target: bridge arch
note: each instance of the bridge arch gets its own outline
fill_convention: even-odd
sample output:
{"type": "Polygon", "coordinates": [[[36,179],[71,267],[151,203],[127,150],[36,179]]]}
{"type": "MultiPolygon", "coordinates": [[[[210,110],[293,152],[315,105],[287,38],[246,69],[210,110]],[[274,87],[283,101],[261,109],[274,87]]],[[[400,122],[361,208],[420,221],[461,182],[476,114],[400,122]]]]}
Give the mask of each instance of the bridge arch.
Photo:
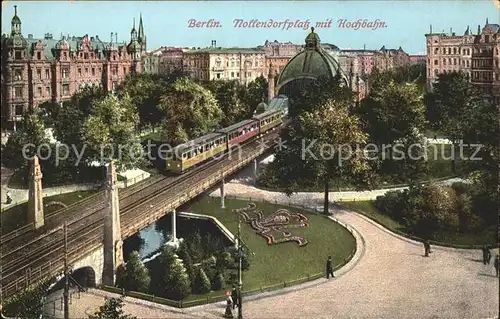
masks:
{"type": "Polygon", "coordinates": [[[71,276],[80,286],[88,288],[93,288],[97,286],[96,281],[96,274],[95,270],[91,267],[89,266],[85,266],[72,271],[71,276]]]}

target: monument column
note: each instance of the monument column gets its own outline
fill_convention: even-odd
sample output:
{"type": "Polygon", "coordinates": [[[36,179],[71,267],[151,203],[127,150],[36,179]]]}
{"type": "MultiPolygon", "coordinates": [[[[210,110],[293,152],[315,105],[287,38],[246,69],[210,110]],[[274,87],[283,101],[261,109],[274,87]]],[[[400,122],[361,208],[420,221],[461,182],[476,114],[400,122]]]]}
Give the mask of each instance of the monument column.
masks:
{"type": "Polygon", "coordinates": [[[123,256],[120,219],[118,188],[117,184],[115,167],[113,161],[111,161],[107,169],[107,188],[105,194],[105,199],[107,206],[104,212],[104,259],[102,281],[104,285],[114,285],[115,282],[116,268],[123,263],[123,256]]]}
{"type": "Polygon", "coordinates": [[[44,224],[43,199],[42,178],[42,174],[40,166],[38,157],[35,155],[33,159],[30,162],[30,176],[29,187],[28,210],[28,223],[33,223],[35,229],[42,227],[44,224]]]}
{"type": "Polygon", "coordinates": [[[225,183],[224,178],[222,178],[221,183],[220,191],[221,197],[221,208],[225,208],[225,189],[224,191],[225,183]]]}

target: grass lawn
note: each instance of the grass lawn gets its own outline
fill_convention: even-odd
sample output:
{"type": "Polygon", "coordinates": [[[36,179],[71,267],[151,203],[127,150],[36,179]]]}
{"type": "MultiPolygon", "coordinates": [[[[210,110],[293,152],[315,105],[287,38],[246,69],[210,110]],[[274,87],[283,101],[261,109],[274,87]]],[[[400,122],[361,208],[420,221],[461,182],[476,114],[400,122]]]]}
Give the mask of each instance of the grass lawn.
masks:
{"type": "MultiPolygon", "coordinates": [[[[2,234],[6,234],[27,224],[28,203],[26,202],[10,208],[2,212],[1,213],[2,234]]],[[[98,192],[98,190],[88,190],[86,191],[80,191],[58,195],[43,198],[44,204],[44,215],[47,217],[62,209],[61,205],[51,205],[47,206],[48,203],[56,201],[57,202],[61,202],[67,205],[70,205],[98,192]]]]}
{"type": "MultiPolygon", "coordinates": [[[[267,245],[267,240],[256,233],[249,224],[241,223],[242,238],[249,248],[255,255],[250,257],[250,269],[243,274],[243,290],[251,290],[295,280],[319,273],[324,272],[327,257],[331,254],[334,266],[341,264],[355,248],[355,239],[346,229],[324,216],[314,213],[304,212],[298,209],[266,203],[256,202],[257,208],[263,210],[264,216],[274,213],[278,208],[286,208],[292,212],[301,211],[308,219],[309,227],[291,229],[292,236],[304,236],[308,244],[300,248],[296,242],[289,242],[272,245],[267,245]]],[[[231,199],[226,199],[226,209],[220,209],[220,198],[205,197],[183,209],[185,211],[214,216],[228,228],[232,233],[236,234],[238,222],[235,214],[231,213],[232,209],[246,207],[247,201],[231,199]]],[[[209,296],[220,296],[224,291],[213,292],[208,295],[191,295],[188,300],[200,299],[209,296]]]]}
{"type": "MultiPolygon", "coordinates": [[[[493,227],[480,233],[458,233],[442,232],[435,234],[432,240],[448,244],[459,245],[476,245],[493,244],[496,242],[497,228],[493,227]]],[[[372,201],[360,201],[358,202],[345,202],[339,203],[345,207],[351,209],[369,217],[388,229],[406,234],[408,233],[403,225],[378,211],[373,205],[372,201]]]]}

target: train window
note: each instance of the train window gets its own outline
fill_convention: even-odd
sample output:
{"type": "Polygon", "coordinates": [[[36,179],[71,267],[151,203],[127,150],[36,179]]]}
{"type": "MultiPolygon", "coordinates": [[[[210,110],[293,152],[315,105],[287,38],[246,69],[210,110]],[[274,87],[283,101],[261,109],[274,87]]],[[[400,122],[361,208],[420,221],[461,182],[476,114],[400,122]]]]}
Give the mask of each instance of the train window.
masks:
{"type": "Polygon", "coordinates": [[[182,156],[183,159],[186,159],[187,155],[186,153],[183,153],[182,156]]]}

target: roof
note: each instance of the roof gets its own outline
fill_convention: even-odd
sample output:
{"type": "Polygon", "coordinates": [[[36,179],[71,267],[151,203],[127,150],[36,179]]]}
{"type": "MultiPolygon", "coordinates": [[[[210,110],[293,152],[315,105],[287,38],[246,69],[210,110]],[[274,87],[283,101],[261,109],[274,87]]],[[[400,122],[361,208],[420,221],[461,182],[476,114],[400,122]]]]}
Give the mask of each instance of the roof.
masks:
{"type": "Polygon", "coordinates": [[[278,95],[271,100],[268,105],[268,109],[275,109],[279,108],[283,109],[288,108],[289,104],[289,99],[287,96],[283,95],[278,95]]]}
{"type": "Polygon", "coordinates": [[[260,114],[254,115],[253,118],[259,120],[260,120],[268,116],[282,111],[281,109],[270,109],[260,114]]]}
{"type": "Polygon", "coordinates": [[[227,48],[215,47],[211,47],[209,48],[192,49],[184,52],[186,54],[208,53],[216,54],[219,53],[224,54],[224,53],[228,54],[247,53],[263,54],[267,53],[263,50],[256,48],[243,48],[235,47],[227,48]]]}
{"type": "Polygon", "coordinates": [[[177,146],[173,149],[175,155],[176,154],[180,154],[191,149],[196,147],[199,145],[203,144],[204,142],[208,142],[218,137],[223,136],[223,134],[215,132],[214,133],[210,133],[187,142],[179,145],[177,146]]]}
{"type": "MultiPolygon", "coordinates": [[[[54,60],[56,57],[56,44],[61,41],[53,38],[38,39],[28,36],[28,38],[23,38],[26,40],[28,48],[28,54],[31,58],[33,55],[33,49],[38,41],[42,41],[44,45],[44,54],[47,60],[54,60]]],[[[109,46],[109,42],[105,42],[101,41],[98,37],[94,38],[89,38],[90,50],[93,51],[98,50],[98,57],[100,58],[104,57],[104,52],[107,46],[109,46]]],[[[65,37],[65,41],[69,44],[70,48],[70,52],[78,51],[77,50],[82,41],[83,37],[76,37],[65,37]]],[[[2,38],[2,41],[10,39],[8,37],[6,38],[2,38]]],[[[2,42],[2,46],[4,45],[2,42]]]]}
{"type": "Polygon", "coordinates": [[[255,120],[251,119],[246,119],[248,120],[244,120],[237,123],[221,129],[216,132],[226,133],[225,134],[241,127],[253,122],[255,122],[255,120]]]}

